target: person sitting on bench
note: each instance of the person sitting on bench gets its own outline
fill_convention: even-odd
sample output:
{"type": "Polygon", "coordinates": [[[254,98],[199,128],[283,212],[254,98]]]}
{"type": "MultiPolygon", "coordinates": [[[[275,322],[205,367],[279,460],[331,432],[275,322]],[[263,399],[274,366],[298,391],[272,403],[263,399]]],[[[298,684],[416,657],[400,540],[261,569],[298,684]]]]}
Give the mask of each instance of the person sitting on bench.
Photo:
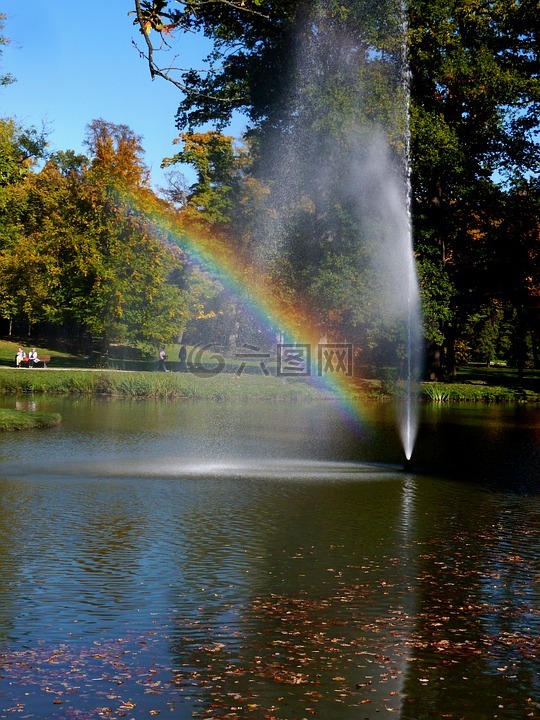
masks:
{"type": "Polygon", "coordinates": [[[17,368],[21,367],[21,363],[26,359],[26,354],[22,347],[19,347],[16,356],[16,366],[17,368]]]}
{"type": "Polygon", "coordinates": [[[36,349],[32,348],[33,349],[29,352],[28,359],[28,366],[29,368],[33,368],[35,364],[37,364],[39,361],[36,349]]]}

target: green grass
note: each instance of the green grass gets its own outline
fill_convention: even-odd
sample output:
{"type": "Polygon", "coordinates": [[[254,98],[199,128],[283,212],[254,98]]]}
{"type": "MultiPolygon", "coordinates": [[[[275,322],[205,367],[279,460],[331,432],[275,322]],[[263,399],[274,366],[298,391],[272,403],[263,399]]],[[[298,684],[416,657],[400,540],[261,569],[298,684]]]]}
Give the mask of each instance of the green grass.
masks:
{"type": "Polygon", "coordinates": [[[10,341],[6,340],[0,340],[0,366],[15,367],[15,357],[19,346],[22,346],[27,353],[32,347],[36,348],[38,355],[51,355],[51,364],[59,366],[64,366],[79,367],[86,363],[85,359],[73,355],[69,353],[54,350],[29,342],[10,341]]]}
{"type": "Polygon", "coordinates": [[[0,409],[0,431],[21,430],[27,429],[48,428],[59,425],[61,421],[61,416],[57,413],[49,413],[33,411],[21,410],[0,409]]]}
{"type": "Polygon", "coordinates": [[[491,403],[540,401],[540,395],[532,391],[517,387],[510,387],[456,383],[433,383],[422,383],[420,395],[421,399],[439,403],[446,402],[484,402],[491,403]]]}
{"type": "MultiPolygon", "coordinates": [[[[91,359],[36,346],[39,354],[51,355],[49,369],[14,369],[14,359],[19,342],[0,340],[0,394],[46,393],[50,394],[127,396],[144,398],[257,399],[310,399],[324,396],[308,380],[300,378],[277,378],[275,372],[275,358],[264,359],[270,375],[264,375],[257,359],[248,360],[246,369],[240,376],[236,376],[241,360],[232,356],[226,358],[225,371],[211,378],[191,373],[153,373],[158,359],[142,360],[132,348],[111,347],[109,369],[90,369],[91,359]]],[[[459,369],[456,381],[443,383],[429,382],[421,384],[421,398],[425,401],[438,402],[540,402],[540,370],[527,370],[523,379],[519,380],[515,369],[502,367],[466,366],[459,369]]],[[[403,391],[402,383],[378,379],[354,378],[350,391],[360,400],[400,395],[403,391]]],[[[174,369],[177,365],[178,350],[180,345],[167,345],[168,368],[174,369]]],[[[202,361],[211,367],[214,363],[210,351],[202,361]]]]}
{"type": "Polygon", "coordinates": [[[321,399],[322,393],[305,381],[268,376],[244,375],[237,378],[235,374],[223,373],[214,377],[202,377],[186,373],[128,372],[108,370],[36,370],[0,368],[0,394],[34,394],[98,395],[169,399],[180,398],[195,398],[216,400],[233,398],[244,399],[321,399]]]}
{"type": "Polygon", "coordinates": [[[540,370],[529,369],[525,371],[523,379],[518,379],[517,369],[504,367],[464,366],[458,369],[455,381],[442,383],[436,382],[423,383],[421,391],[422,398],[438,402],[468,401],[477,402],[540,402],[540,370]]]}

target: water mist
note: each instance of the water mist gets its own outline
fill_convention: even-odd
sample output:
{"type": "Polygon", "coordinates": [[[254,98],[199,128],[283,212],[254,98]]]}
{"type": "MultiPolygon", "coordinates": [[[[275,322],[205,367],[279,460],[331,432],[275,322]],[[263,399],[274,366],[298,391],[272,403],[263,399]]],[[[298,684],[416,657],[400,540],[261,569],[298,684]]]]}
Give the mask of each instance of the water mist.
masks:
{"type": "MultiPolygon", "coordinates": [[[[409,160],[409,96],[404,9],[400,2],[383,2],[370,10],[353,2],[343,4],[349,14],[341,17],[330,1],[318,3],[298,26],[295,43],[298,56],[283,105],[287,120],[275,134],[262,159],[272,191],[261,214],[259,260],[269,268],[289,262],[292,267],[301,268],[298,281],[300,290],[317,304],[321,298],[332,297],[331,307],[346,307],[348,324],[358,341],[361,363],[371,363],[379,369],[399,366],[398,386],[404,390],[399,422],[405,457],[410,462],[417,430],[417,389],[421,333],[419,293],[411,239],[409,160]]],[[[333,335],[330,321],[322,328],[323,334],[333,335]]],[[[317,307],[320,316],[324,317],[324,308],[317,307]]]]}

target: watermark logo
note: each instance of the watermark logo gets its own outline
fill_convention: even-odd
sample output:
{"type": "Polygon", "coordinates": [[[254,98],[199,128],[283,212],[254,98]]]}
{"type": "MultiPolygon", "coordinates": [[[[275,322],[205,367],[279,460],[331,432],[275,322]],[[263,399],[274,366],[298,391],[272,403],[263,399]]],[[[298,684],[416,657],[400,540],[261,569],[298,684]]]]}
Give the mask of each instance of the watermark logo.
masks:
{"type": "Polygon", "coordinates": [[[214,343],[194,345],[187,357],[187,367],[189,372],[194,375],[205,378],[214,377],[222,373],[225,368],[226,363],[223,354],[211,349],[218,346],[214,343]]]}
{"type": "Polygon", "coordinates": [[[259,365],[265,376],[271,375],[265,364],[264,359],[268,359],[271,357],[270,353],[261,352],[257,346],[245,344],[241,347],[252,352],[235,353],[235,359],[241,359],[242,361],[235,375],[239,377],[243,372],[247,365],[247,360],[259,360],[259,365]]]}
{"type": "Polygon", "coordinates": [[[308,344],[278,344],[277,349],[277,377],[309,377],[311,374],[311,346],[308,344]]]}
{"type": "MultiPolygon", "coordinates": [[[[312,364],[313,346],[306,343],[291,343],[276,345],[276,366],[275,374],[279,377],[310,377],[312,373],[312,364]]],[[[353,376],[353,345],[349,343],[318,343],[317,348],[317,376],[340,375],[353,376]]],[[[194,345],[187,356],[187,370],[192,374],[203,378],[214,377],[226,369],[226,360],[216,343],[194,345]]],[[[235,372],[236,377],[240,377],[249,365],[257,363],[262,373],[266,376],[272,374],[268,366],[273,356],[271,352],[262,351],[258,346],[244,343],[240,351],[235,353],[234,358],[241,362],[235,372]]]]}
{"type": "Polygon", "coordinates": [[[337,374],[342,374],[348,376],[352,376],[353,372],[353,345],[348,343],[327,343],[318,345],[318,376],[337,374]]]}

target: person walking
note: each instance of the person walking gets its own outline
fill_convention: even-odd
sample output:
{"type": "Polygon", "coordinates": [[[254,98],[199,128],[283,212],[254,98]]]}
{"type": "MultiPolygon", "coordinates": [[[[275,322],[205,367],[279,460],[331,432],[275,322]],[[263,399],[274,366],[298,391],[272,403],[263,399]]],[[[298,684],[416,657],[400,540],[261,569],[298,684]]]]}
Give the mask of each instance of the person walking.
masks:
{"type": "Polygon", "coordinates": [[[180,348],[179,353],[179,363],[178,372],[187,372],[188,368],[187,365],[187,349],[185,344],[183,343],[180,348]]]}
{"type": "Polygon", "coordinates": [[[167,357],[164,346],[162,346],[159,351],[158,362],[156,370],[158,371],[167,372],[167,367],[166,369],[165,361],[167,357]]]}

